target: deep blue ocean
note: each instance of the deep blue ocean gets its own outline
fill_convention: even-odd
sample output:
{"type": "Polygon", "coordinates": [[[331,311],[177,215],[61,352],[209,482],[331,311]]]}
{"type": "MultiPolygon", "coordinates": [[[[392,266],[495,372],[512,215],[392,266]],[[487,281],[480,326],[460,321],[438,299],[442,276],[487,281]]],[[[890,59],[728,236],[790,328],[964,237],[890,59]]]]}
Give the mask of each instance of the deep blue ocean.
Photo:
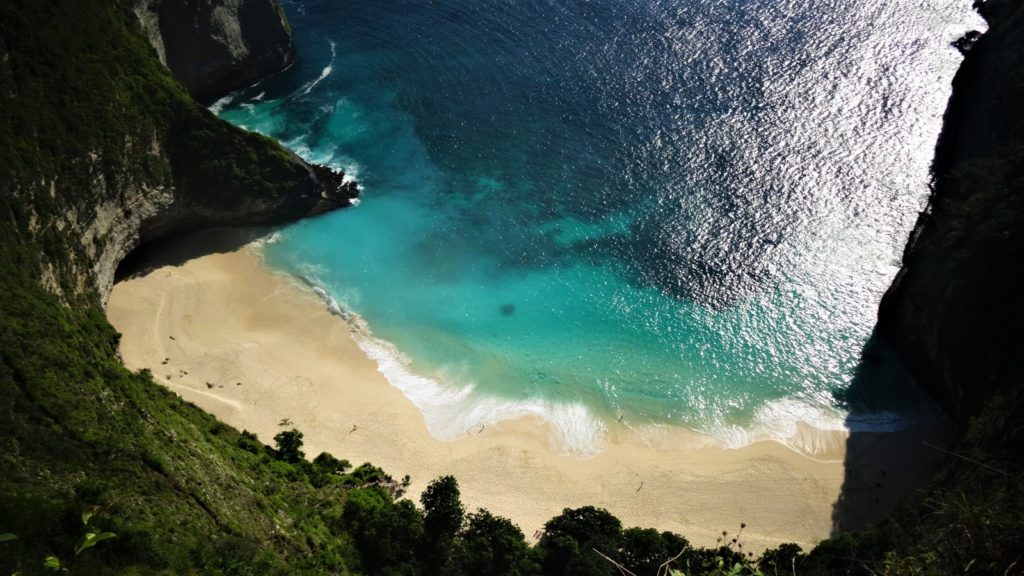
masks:
{"type": "MultiPolygon", "coordinates": [[[[525,414],[540,414],[556,425],[560,448],[583,454],[599,449],[603,435],[621,425],[640,431],[681,424],[737,446],[760,438],[786,439],[798,419],[823,428],[842,428],[848,407],[836,398],[848,386],[874,324],[879,300],[898,269],[901,251],[928,194],[929,166],[953,76],[961,58],[949,43],[981,23],[966,0],[593,0],[284,0],[295,35],[297,63],[285,73],[219,101],[213,110],[237,125],[272,136],[310,160],[344,169],[362,185],[360,205],[288,227],[264,247],[267,264],[316,285],[363,329],[361,343],[389,379],[419,405],[433,434],[452,439],[481,424],[525,414]]],[[[865,425],[893,426],[908,415],[890,412],[865,416],[865,425]]]]}

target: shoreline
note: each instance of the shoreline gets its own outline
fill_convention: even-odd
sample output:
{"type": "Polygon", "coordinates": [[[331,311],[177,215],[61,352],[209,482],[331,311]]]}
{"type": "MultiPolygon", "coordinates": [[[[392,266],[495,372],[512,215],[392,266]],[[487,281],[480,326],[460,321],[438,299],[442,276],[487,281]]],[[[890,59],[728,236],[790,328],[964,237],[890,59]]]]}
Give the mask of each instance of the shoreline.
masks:
{"type": "MultiPolygon", "coordinates": [[[[605,438],[610,434],[633,437],[651,448],[661,440],[671,439],[671,445],[698,448],[734,449],[765,441],[779,443],[805,457],[820,462],[843,461],[842,445],[847,431],[840,416],[791,398],[769,402],[767,407],[780,408],[781,414],[775,413],[771,428],[786,432],[773,434],[736,428],[740,434],[725,438],[684,426],[665,423],[636,423],[597,416],[583,404],[555,404],[542,399],[525,400],[491,397],[474,397],[472,390],[460,389],[411,372],[405,355],[391,343],[376,337],[365,320],[336,301],[325,288],[311,278],[275,271],[264,265],[264,270],[316,297],[329,312],[348,324],[355,343],[377,366],[387,382],[398,390],[420,410],[432,435],[441,442],[455,441],[486,425],[531,417],[545,422],[549,432],[551,449],[561,454],[589,458],[603,451],[605,438]],[[461,426],[434,419],[437,413],[476,416],[461,426]],[[778,416],[788,419],[779,426],[778,416]],[[559,418],[569,412],[569,418],[559,418]]],[[[894,421],[865,431],[895,431],[907,426],[894,421]]],[[[263,240],[252,245],[262,249],[263,240]]],[[[263,255],[253,254],[260,261],[263,255]]]]}
{"type": "MultiPolygon", "coordinates": [[[[629,526],[653,527],[680,533],[696,545],[712,545],[722,530],[734,531],[743,522],[747,549],[756,551],[790,541],[807,547],[831,534],[834,507],[847,480],[844,497],[879,502],[878,487],[868,482],[852,494],[846,457],[847,432],[823,431],[798,424],[801,440],[827,457],[817,460],[781,443],[763,440],[738,449],[713,446],[711,440],[683,428],[664,427],[656,440],[626,429],[604,431],[604,450],[586,458],[559,453],[552,448],[552,426],[534,414],[498,422],[445,442],[432,437],[420,409],[387,380],[357,342],[351,325],[333,312],[311,288],[265,268],[251,245],[168,264],[154,263],[150,271],[116,283],[106,313],[121,334],[121,356],[129,370],[151,369],[155,380],[229,424],[256,433],[266,444],[280,430],[294,426],[304,433],[309,458],[325,450],[356,465],[368,460],[398,479],[408,473],[413,479],[407,497],[415,501],[428,482],[447,473],[457,477],[468,512],[480,506],[514,521],[529,537],[565,507],[603,506],[629,526]]],[[[915,487],[926,471],[902,462],[898,450],[882,464],[889,485],[915,487]]],[[[922,437],[935,437],[933,427],[919,426],[897,433],[866,435],[919,444],[922,437]]],[[[873,460],[886,451],[876,447],[858,451],[858,458],[873,460]]],[[[192,244],[212,243],[208,234],[187,239],[192,244]]],[[[892,500],[908,490],[886,490],[885,501],[892,500]]]]}

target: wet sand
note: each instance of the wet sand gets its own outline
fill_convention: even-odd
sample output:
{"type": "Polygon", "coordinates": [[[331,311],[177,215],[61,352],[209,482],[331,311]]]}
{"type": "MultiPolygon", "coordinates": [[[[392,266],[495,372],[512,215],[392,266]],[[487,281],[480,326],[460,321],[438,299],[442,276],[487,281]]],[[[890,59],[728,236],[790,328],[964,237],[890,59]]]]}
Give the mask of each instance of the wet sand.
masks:
{"type": "MultiPolygon", "coordinates": [[[[311,290],[264,268],[255,245],[170,264],[154,264],[149,271],[116,284],[106,310],[111,323],[122,333],[121,354],[129,369],[151,369],[156,380],[236,428],[252,430],[266,443],[280,430],[293,427],[303,431],[309,458],[325,450],[356,465],[369,460],[395,477],[412,476],[409,496],[415,499],[431,479],[448,473],[457,476],[467,509],[482,507],[513,520],[529,538],[563,508],[591,505],[607,508],[627,525],[679,532],[696,545],[712,545],[723,529],[733,532],[744,522],[745,549],[756,551],[790,541],[808,546],[830,535],[833,511],[843,483],[847,433],[801,426],[792,443],[814,453],[813,459],[777,442],[761,442],[739,449],[726,449],[686,429],[669,427],[642,437],[625,426],[610,425],[603,452],[587,459],[558,453],[548,424],[533,416],[468,430],[462,438],[445,442],[431,436],[417,407],[387,381],[354,340],[352,326],[329,310],[311,290]]],[[[887,474],[898,478],[902,467],[899,453],[888,455],[887,474]]],[[[869,503],[878,487],[866,482],[861,497],[869,503]]],[[[913,446],[920,442],[913,430],[901,436],[913,446]]],[[[868,448],[861,457],[870,459],[882,452],[868,448]]]]}

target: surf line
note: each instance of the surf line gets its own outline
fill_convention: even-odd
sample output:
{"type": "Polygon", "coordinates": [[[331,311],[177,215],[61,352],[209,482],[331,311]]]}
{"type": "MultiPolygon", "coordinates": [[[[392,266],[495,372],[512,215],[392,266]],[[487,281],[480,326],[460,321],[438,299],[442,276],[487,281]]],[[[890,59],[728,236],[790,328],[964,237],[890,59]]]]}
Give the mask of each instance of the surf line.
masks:
{"type": "Polygon", "coordinates": [[[333,40],[329,40],[331,52],[331,58],[329,64],[321,72],[320,76],[299,90],[303,90],[301,95],[307,95],[322,81],[332,73],[336,55],[336,45],[333,40]]]}

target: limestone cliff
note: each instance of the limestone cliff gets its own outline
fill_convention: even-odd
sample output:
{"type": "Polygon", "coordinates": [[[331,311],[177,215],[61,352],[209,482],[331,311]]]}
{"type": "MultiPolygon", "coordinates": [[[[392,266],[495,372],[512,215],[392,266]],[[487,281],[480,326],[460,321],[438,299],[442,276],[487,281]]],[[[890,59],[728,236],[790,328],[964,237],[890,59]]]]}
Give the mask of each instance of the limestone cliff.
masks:
{"type": "Polygon", "coordinates": [[[962,422],[1002,389],[1019,385],[1024,371],[1024,296],[1021,286],[1021,273],[1024,269],[1024,3],[1013,0],[991,0],[979,6],[991,28],[974,43],[962,42],[966,57],[955,78],[933,167],[934,186],[929,208],[919,220],[906,249],[901,270],[885,296],[880,309],[877,335],[894,346],[923,386],[962,422]]]}
{"type": "Polygon", "coordinates": [[[146,373],[129,373],[117,359],[118,336],[100,310],[121,259],[140,244],[202,226],[280,223],[347,204],[355,186],[328,169],[307,165],[267,138],[232,127],[195,102],[158,59],[139,25],[137,0],[5,0],[0,3],[0,423],[0,532],[17,534],[17,541],[0,543],[0,574],[41,574],[43,557],[55,555],[76,574],[348,574],[338,539],[321,520],[309,520],[315,501],[344,503],[344,490],[299,490],[258,463],[262,446],[253,440],[256,453],[238,447],[243,437],[154,383],[146,373]],[[99,504],[117,543],[78,557],[71,548],[82,538],[81,511],[99,504]]]}
{"type": "Polygon", "coordinates": [[[232,90],[250,85],[271,74],[280,71],[292,63],[291,32],[277,0],[138,0],[135,9],[148,39],[162,61],[197,100],[207,101],[232,90]]]}
{"type": "MultiPolygon", "coordinates": [[[[29,267],[43,285],[69,303],[81,299],[104,303],[120,260],[142,243],[204,227],[280,223],[347,205],[357,192],[355,185],[328,168],[310,166],[269,139],[228,125],[194,102],[155,57],[141,29],[136,0],[81,0],[53,3],[13,0],[0,4],[0,110],[0,143],[0,235],[28,245],[32,260],[18,265],[29,267]]],[[[236,36],[244,39],[267,31],[246,29],[251,2],[167,2],[166,6],[211,8],[213,13],[238,13],[236,36]]],[[[231,60],[243,70],[269,72],[258,56],[255,61],[231,60]]],[[[169,61],[181,38],[162,35],[169,61]]],[[[274,10],[273,21],[284,31],[275,3],[263,2],[274,10]]],[[[165,4],[152,1],[149,5],[161,14],[165,4]]]]}

